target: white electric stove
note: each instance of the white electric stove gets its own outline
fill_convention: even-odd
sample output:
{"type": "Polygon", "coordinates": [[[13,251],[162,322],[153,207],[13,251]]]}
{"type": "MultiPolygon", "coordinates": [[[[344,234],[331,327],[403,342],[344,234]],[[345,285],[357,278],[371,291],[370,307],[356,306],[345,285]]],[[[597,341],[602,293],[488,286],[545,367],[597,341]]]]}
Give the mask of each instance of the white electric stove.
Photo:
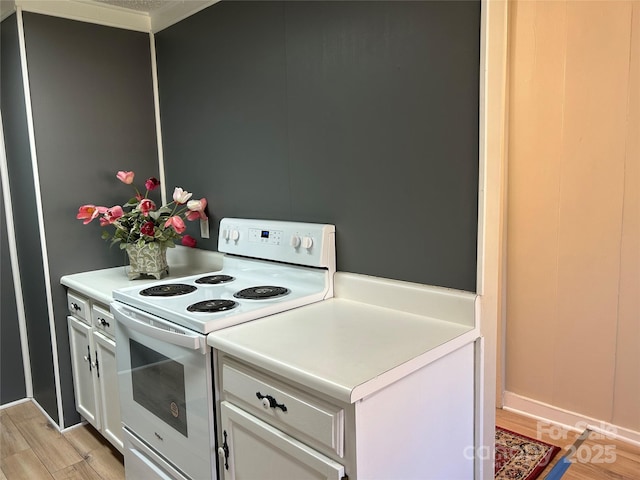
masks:
{"type": "Polygon", "coordinates": [[[128,478],[162,478],[189,479],[216,478],[216,462],[211,350],[206,343],[206,333],[333,297],[333,278],[335,271],[335,229],[334,225],[275,221],[226,218],[220,222],[218,250],[224,253],[222,270],[214,272],[114,290],[111,308],[116,320],[116,354],[121,411],[125,437],[125,471],[128,478]]]}

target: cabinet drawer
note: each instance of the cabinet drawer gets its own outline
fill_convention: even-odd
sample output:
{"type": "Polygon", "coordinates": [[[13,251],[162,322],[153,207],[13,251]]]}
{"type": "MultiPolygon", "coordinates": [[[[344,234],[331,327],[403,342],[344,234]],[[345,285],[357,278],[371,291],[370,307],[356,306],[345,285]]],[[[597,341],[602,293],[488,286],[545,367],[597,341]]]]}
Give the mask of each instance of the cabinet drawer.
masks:
{"type": "Polygon", "coordinates": [[[69,292],[67,295],[67,303],[69,312],[76,317],[90,323],[89,310],[89,300],[79,295],[74,292],[69,292]]]}
{"type": "Polygon", "coordinates": [[[92,315],[93,325],[100,331],[104,332],[108,336],[115,338],[115,321],[113,315],[106,309],[98,305],[92,305],[92,315]]]}
{"type": "Polygon", "coordinates": [[[233,366],[225,363],[222,368],[222,387],[225,398],[238,405],[250,412],[254,412],[259,416],[270,419],[272,424],[279,426],[286,431],[293,429],[293,436],[297,437],[301,435],[328,448],[342,457],[344,452],[344,410],[275,380],[254,372],[233,366]]]}

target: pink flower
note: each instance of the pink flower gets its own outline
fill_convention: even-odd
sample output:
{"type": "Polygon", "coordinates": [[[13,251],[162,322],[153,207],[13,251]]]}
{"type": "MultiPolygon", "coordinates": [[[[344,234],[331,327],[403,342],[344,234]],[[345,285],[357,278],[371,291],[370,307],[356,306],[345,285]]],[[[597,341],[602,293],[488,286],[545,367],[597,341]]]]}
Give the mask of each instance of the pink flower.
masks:
{"type": "Polygon", "coordinates": [[[155,232],[155,227],[154,222],[150,221],[143,223],[140,229],[141,234],[153,237],[155,232]]]}
{"type": "Polygon", "coordinates": [[[148,216],[149,212],[155,210],[156,206],[154,202],[152,200],[148,199],[145,198],[140,201],[139,207],[138,207],[144,216],[148,216]]]}
{"type": "Polygon", "coordinates": [[[192,193],[185,191],[181,188],[180,187],[176,187],[173,194],[173,200],[178,204],[184,204],[191,198],[192,194],[192,193]]]}
{"type": "Polygon", "coordinates": [[[203,198],[199,200],[191,200],[187,202],[187,207],[189,211],[186,214],[187,219],[191,221],[195,220],[199,218],[203,220],[208,219],[204,211],[207,205],[207,201],[206,198],[203,198]]]}
{"type": "Polygon", "coordinates": [[[148,191],[152,191],[160,185],[160,181],[156,178],[155,177],[151,177],[145,182],[145,186],[148,191]]]}
{"type": "Polygon", "coordinates": [[[172,246],[178,239],[182,239],[182,244],[189,247],[196,247],[196,239],[188,235],[184,235],[186,228],[185,224],[187,220],[207,220],[206,210],[208,201],[204,198],[197,200],[191,200],[193,194],[179,187],[174,188],[173,200],[167,204],[157,206],[155,202],[149,198],[150,192],[163,185],[156,177],[148,177],[144,183],[145,190],[134,184],[135,172],[122,170],[116,172],[116,178],[123,183],[130,185],[134,191],[133,195],[121,206],[117,205],[110,208],[88,204],[78,208],[77,218],[87,224],[98,218],[101,226],[106,227],[113,226],[113,232],[103,231],[101,236],[104,240],[111,239],[112,244],[120,242],[121,247],[134,243],[143,245],[152,243],[162,246],[172,246]]]}
{"type": "Polygon", "coordinates": [[[78,219],[84,219],[83,224],[88,224],[94,219],[98,217],[98,215],[105,213],[108,209],[105,207],[97,206],[89,204],[79,207],[78,213],[76,217],[78,219]]]}
{"type": "Polygon", "coordinates": [[[170,226],[179,234],[181,234],[186,228],[185,224],[181,217],[177,216],[172,216],[167,219],[164,225],[165,229],[166,228],[170,226]]]}
{"type": "Polygon", "coordinates": [[[189,235],[184,235],[181,241],[182,245],[188,247],[192,248],[196,246],[197,242],[196,239],[189,235]]]}
{"type": "Polygon", "coordinates": [[[100,226],[106,226],[111,224],[124,215],[124,212],[121,206],[115,206],[106,210],[103,215],[100,219],[100,226]]]}
{"type": "Polygon", "coordinates": [[[121,181],[126,184],[132,184],[134,179],[135,173],[132,171],[118,171],[116,177],[121,181]]]}

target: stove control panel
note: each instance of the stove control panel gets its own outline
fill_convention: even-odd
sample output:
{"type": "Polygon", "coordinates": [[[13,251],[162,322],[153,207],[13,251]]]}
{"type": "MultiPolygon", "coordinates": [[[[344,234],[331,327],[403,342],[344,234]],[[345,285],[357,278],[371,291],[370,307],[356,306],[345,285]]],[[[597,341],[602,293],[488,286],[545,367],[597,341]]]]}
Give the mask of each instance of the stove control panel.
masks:
{"type": "Polygon", "coordinates": [[[283,237],[283,232],[280,230],[266,230],[253,228],[249,228],[249,242],[259,242],[263,244],[280,245],[283,237]]]}
{"type": "Polygon", "coordinates": [[[220,252],[309,266],[327,268],[335,272],[335,225],[281,221],[223,218],[220,223],[218,246],[220,252]]]}

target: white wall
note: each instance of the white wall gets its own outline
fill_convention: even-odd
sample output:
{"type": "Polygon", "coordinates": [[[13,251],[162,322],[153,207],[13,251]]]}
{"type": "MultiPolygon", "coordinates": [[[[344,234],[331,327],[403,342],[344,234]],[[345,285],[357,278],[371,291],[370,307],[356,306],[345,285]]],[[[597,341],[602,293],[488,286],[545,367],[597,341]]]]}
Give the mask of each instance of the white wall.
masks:
{"type": "Polygon", "coordinates": [[[506,390],[518,396],[507,397],[506,405],[535,409],[539,407],[549,414],[566,412],[613,424],[631,438],[640,439],[640,340],[640,147],[640,0],[611,2],[536,1],[514,1],[510,25],[510,82],[507,237],[506,390]]]}

